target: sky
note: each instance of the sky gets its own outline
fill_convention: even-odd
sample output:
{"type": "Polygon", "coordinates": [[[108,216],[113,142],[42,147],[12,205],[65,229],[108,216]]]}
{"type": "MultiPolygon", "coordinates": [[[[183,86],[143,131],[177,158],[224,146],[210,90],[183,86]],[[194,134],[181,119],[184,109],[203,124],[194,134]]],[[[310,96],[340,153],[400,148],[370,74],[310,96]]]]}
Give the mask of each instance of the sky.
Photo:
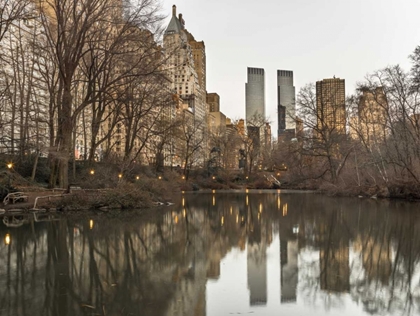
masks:
{"type": "Polygon", "coordinates": [[[334,76],[346,80],[346,94],[351,94],[358,83],[369,73],[390,65],[400,64],[404,69],[409,70],[410,64],[408,57],[420,43],[420,0],[240,0],[162,0],[162,13],[168,16],[166,23],[169,23],[173,4],[177,5],[177,14],[182,13],[188,31],[192,33],[197,41],[204,40],[206,47],[207,69],[207,91],[219,93],[221,102],[221,111],[231,119],[245,118],[245,84],[247,80],[247,67],[265,68],[266,102],[266,115],[272,123],[272,133],[276,136],[277,124],[277,76],[277,70],[293,70],[296,93],[306,84],[334,76]]]}

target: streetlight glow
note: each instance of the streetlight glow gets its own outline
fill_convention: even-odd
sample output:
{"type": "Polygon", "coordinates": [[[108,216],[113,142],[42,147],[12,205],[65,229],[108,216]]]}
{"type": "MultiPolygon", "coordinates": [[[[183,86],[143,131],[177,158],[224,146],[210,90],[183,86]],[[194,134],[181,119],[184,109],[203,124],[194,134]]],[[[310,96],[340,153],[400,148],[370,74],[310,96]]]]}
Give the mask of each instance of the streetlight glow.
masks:
{"type": "Polygon", "coordinates": [[[95,172],[92,168],[92,170],[90,170],[90,174],[93,175],[95,174],[95,172]]]}
{"type": "Polygon", "coordinates": [[[8,164],[7,162],[7,167],[8,169],[12,169],[13,165],[13,163],[9,162],[8,164]]]}

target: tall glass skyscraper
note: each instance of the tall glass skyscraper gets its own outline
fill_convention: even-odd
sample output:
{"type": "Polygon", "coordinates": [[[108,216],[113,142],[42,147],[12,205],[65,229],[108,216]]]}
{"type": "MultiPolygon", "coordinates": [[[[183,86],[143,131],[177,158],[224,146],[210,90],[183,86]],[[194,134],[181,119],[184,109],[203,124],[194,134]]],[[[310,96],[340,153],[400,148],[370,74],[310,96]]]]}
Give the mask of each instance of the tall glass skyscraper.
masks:
{"type": "Polygon", "coordinates": [[[278,115],[278,137],[283,134],[286,130],[292,132],[294,135],[296,126],[295,119],[295,89],[293,81],[293,71],[283,70],[277,70],[277,81],[278,115]]]}
{"type": "Polygon", "coordinates": [[[327,129],[342,134],[346,134],[346,118],[345,95],[345,79],[335,78],[325,79],[316,82],[316,95],[317,117],[317,130],[323,130],[327,129]]]}
{"type": "Polygon", "coordinates": [[[264,69],[258,68],[249,68],[248,66],[247,71],[246,96],[246,120],[249,121],[256,115],[265,118],[265,73],[264,69]]]}

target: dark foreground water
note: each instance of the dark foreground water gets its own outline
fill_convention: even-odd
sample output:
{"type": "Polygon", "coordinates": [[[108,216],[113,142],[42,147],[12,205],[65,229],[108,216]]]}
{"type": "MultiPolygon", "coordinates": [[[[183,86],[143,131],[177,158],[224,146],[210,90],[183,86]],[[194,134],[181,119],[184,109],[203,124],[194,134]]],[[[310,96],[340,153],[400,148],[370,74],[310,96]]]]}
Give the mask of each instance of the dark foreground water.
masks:
{"type": "Polygon", "coordinates": [[[250,192],[184,194],[181,204],[161,208],[140,216],[126,212],[123,216],[95,215],[81,219],[48,215],[3,218],[0,230],[3,241],[0,247],[0,315],[26,316],[127,315],[167,316],[272,315],[418,315],[420,311],[420,204],[399,202],[337,198],[331,198],[308,193],[250,192]]]}

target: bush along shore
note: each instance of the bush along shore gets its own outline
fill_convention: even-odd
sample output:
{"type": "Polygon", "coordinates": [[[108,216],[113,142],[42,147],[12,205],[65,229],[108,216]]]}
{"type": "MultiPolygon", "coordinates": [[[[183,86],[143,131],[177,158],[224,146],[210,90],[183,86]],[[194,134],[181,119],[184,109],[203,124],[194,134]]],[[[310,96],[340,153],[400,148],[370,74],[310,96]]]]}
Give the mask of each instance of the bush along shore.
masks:
{"type": "Polygon", "coordinates": [[[255,172],[247,176],[237,171],[220,171],[216,174],[210,174],[204,170],[191,171],[187,178],[180,170],[173,170],[169,169],[154,173],[152,169],[143,167],[123,173],[111,166],[98,164],[94,167],[79,168],[75,179],[67,189],[48,189],[38,182],[32,182],[23,177],[17,172],[6,174],[7,177],[0,178],[0,185],[6,188],[5,179],[10,188],[10,192],[22,191],[29,198],[18,203],[0,206],[0,209],[25,212],[29,210],[38,211],[42,210],[57,211],[75,211],[98,210],[104,212],[112,210],[146,209],[158,206],[171,205],[179,200],[183,191],[210,190],[255,189],[277,189],[310,190],[330,195],[355,196],[367,198],[395,198],[413,200],[420,200],[420,187],[402,183],[398,185],[388,186],[349,186],[344,183],[335,185],[320,179],[316,180],[299,179],[291,172],[274,173],[270,172],[255,172]]]}

